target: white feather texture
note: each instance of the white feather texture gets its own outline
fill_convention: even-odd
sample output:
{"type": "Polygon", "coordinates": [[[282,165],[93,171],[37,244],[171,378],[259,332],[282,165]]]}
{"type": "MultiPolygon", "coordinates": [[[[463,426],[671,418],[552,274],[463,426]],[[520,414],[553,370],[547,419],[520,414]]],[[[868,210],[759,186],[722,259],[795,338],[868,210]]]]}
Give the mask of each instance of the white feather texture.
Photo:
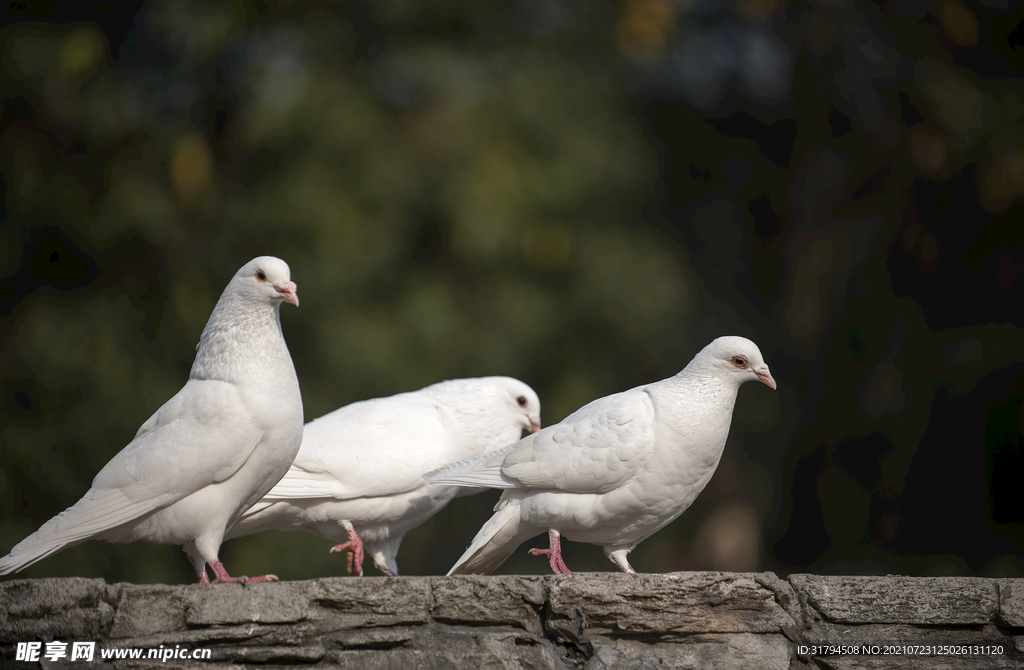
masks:
{"type": "Polygon", "coordinates": [[[506,489],[492,515],[449,574],[488,574],[498,567],[524,540],[548,531],[552,544],[550,556],[555,571],[560,537],[600,545],[612,561],[624,571],[632,571],[625,557],[637,544],[679,516],[701,492],[716,469],[725,446],[739,385],[757,379],[775,389],[775,384],[756,344],[742,337],[722,337],[709,344],[680,373],[668,379],[595,400],[559,422],[494,453],[444,469],[428,478],[429,483],[444,485],[467,485],[506,489]]]}
{"type": "MultiPolygon", "coordinates": [[[[456,486],[426,486],[423,476],[447,464],[480,455],[517,441],[525,430],[536,430],[540,423],[540,401],[533,389],[523,382],[509,377],[485,377],[444,381],[413,392],[352,403],[306,424],[301,449],[284,478],[232,528],[230,538],[270,529],[303,530],[340,544],[353,539],[352,528],[381,572],[398,575],[396,556],[403,536],[442,509],[454,496],[476,491],[456,486]]],[[[353,574],[361,574],[361,557],[351,566],[353,574]]]]}
{"type": "Polygon", "coordinates": [[[287,263],[274,257],[259,257],[246,264],[234,276],[219,299],[202,334],[190,375],[184,387],[141,426],[134,439],[105,465],[81,500],[43,525],[0,560],[0,575],[17,571],[63,549],[93,538],[122,543],[140,539],[183,545],[202,581],[206,579],[205,564],[213,566],[219,581],[246,579],[229,577],[217,558],[223,537],[242,512],[265,495],[286,472],[301,444],[303,411],[297,378],[280,326],[279,309],[281,302],[299,303],[287,263]]]}

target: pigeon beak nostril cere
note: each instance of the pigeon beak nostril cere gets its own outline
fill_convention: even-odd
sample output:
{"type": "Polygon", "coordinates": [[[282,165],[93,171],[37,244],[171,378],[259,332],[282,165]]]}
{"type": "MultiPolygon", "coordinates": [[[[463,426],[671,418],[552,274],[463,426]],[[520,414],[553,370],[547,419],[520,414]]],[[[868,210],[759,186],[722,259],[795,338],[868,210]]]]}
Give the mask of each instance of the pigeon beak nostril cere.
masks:
{"type": "Polygon", "coordinates": [[[774,390],[777,390],[777,386],[775,381],[768,370],[767,366],[763,366],[753,371],[758,376],[759,380],[774,390]]]}
{"type": "Polygon", "coordinates": [[[299,306],[299,299],[297,295],[297,286],[294,282],[288,281],[281,281],[274,284],[274,288],[279,292],[284,300],[296,306],[299,306]]]}

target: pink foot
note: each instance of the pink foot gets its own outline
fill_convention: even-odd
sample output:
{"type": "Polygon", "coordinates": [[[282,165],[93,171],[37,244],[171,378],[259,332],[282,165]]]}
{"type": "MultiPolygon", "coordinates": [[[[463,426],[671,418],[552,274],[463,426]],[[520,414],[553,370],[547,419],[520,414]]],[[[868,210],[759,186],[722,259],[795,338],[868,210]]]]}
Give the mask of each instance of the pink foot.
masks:
{"type": "Polygon", "coordinates": [[[231,577],[219,560],[209,564],[217,577],[211,582],[206,578],[205,569],[199,583],[203,584],[242,583],[240,584],[278,581],[278,576],[270,574],[256,577],[231,577]],[[207,581],[202,581],[205,577],[207,581]]]}
{"type": "Polygon", "coordinates": [[[364,547],[361,539],[353,527],[349,526],[346,530],[350,541],[335,546],[330,549],[330,553],[339,553],[348,549],[347,560],[347,570],[350,575],[359,576],[363,576],[362,564],[364,559],[364,547]]]}
{"type": "Polygon", "coordinates": [[[549,564],[554,574],[572,574],[565,564],[562,558],[560,550],[560,534],[554,530],[549,530],[549,540],[550,548],[546,549],[534,548],[529,550],[529,554],[535,556],[547,555],[549,559],[549,564]]]}

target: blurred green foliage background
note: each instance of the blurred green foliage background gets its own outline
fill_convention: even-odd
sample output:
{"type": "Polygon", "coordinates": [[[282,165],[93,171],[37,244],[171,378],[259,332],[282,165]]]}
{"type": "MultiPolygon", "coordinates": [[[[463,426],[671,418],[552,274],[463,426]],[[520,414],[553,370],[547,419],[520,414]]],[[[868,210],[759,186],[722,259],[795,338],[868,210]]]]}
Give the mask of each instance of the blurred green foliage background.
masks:
{"type": "MultiPolygon", "coordinates": [[[[640,571],[702,569],[1021,576],[1024,505],[1016,480],[1024,463],[1024,224],[1024,11],[1006,0],[626,0],[606,4],[571,0],[317,2],[160,0],[122,4],[23,0],[5,6],[0,67],[0,166],[3,190],[0,237],[0,551],[7,549],[80,497],[97,471],[185,381],[204,322],[232,273],[254,255],[275,254],[290,263],[303,306],[282,308],[283,326],[302,386],[307,421],[354,400],[411,390],[447,378],[501,374],[522,378],[541,394],[545,426],[597,397],[675,374],[713,337],[740,334],[757,341],[779,384],[778,394],[750,384],[741,391],[725,459],[708,488],[688,513],[636,549],[630,559],[640,571]]],[[[174,547],[90,542],[46,560],[18,576],[76,575],[145,582],[189,582],[192,574],[184,554],[174,547]]],[[[344,573],[344,559],[328,554],[329,542],[301,534],[267,533],[225,543],[221,556],[231,573],[306,578],[344,573]]],[[[404,574],[444,574],[489,514],[496,492],[460,499],[406,539],[398,560],[404,574]]],[[[575,570],[613,570],[596,546],[569,544],[565,560],[575,570]]],[[[500,571],[544,574],[547,562],[525,555],[526,545],[500,571]]]]}

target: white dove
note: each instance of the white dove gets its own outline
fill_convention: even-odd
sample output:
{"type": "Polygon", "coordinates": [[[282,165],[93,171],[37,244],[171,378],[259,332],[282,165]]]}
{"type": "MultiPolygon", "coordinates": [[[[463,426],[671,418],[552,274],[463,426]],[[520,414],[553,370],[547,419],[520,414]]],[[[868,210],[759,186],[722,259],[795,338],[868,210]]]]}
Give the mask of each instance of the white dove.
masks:
{"type": "Polygon", "coordinates": [[[183,545],[202,584],[210,583],[204,566],[209,562],[218,582],[270,581],[277,577],[231,577],[217,557],[225,533],[242,513],[269,491],[287,471],[301,444],[303,415],[299,386],[280,325],[279,308],[283,301],[300,304],[286,262],[267,255],[250,261],[235,274],[217,303],[202,334],[189,378],[184,387],[141,426],[134,439],[105,465],[81,500],[43,525],[0,560],[0,575],[19,570],[63,549],[93,538],[122,543],[141,539],[183,545]]]}
{"type": "Polygon", "coordinates": [[[550,548],[529,550],[531,555],[547,555],[553,573],[570,573],[561,557],[560,538],[600,545],[610,560],[624,572],[634,572],[626,557],[641,542],[683,513],[711,479],[724,450],[739,386],[756,378],[775,390],[776,384],[756,344],[742,337],[722,337],[711,342],[676,376],[596,400],[557,423],[506,448],[465,463],[446,468],[428,478],[429,483],[506,489],[488,520],[449,574],[490,574],[526,539],[547,531],[550,548]]]}
{"type": "Polygon", "coordinates": [[[423,475],[452,463],[484,454],[517,441],[525,428],[533,432],[540,428],[540,401],[531,387],[516,379],[501,376],[444,381],[413,392],[352,403],[306,424],[299,454],[284,478],[237,522],[228,535],[229,539],[268,529],[305,530],[338,544],[330,552],[347,551],[348,573],[361,576],[365,545],[377,568],[386,575],[398,575],[396,556],[403,536],[439,511],[455,496],[481,491],[453,486],[425,486],[423,475]]]}

